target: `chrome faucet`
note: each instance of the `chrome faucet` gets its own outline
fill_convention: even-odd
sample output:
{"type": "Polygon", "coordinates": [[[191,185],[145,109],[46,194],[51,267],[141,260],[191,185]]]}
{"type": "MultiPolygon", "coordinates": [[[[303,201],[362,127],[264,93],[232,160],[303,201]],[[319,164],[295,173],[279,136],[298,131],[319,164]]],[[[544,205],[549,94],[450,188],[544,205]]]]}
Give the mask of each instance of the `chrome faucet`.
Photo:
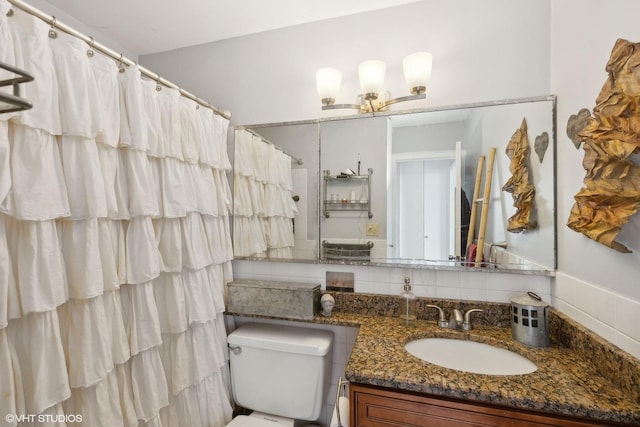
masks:
{"type": "Polygon", "coordinates": [[[498,267],[497,262],[497,252],[496,248],[500,247],[498,248],[506,249],[508,245],[508,242],[505,241],[501,242],[493,243],[490,245],[489,256],[489,265],[494,267],[496,268],[498,267]]]}
{"type": "Polygon", "coordinates": [[[481,312],[485,310],[479,309],[471,309],[467,311],[463,315],[461,310],[457,309],[458,308],[452,310],[449,320],[447,322],[444,310],[438,306],[429,304],[425,307],[436,308],[439,312],[439,316],[438,325],[442,328],[461,330],[467,331],[472,329],[472,326],[470,317],[471,313],[476,312],[481,312]]]}
{"type": "Polygon", "coordinates": [[[459,309],[455,308],[457,309],[453,309],[450,315],[448,323],[448,328],[453,329],[461,329],[462,327],[463,319],[463,315],[462,313],[459,309]]]}

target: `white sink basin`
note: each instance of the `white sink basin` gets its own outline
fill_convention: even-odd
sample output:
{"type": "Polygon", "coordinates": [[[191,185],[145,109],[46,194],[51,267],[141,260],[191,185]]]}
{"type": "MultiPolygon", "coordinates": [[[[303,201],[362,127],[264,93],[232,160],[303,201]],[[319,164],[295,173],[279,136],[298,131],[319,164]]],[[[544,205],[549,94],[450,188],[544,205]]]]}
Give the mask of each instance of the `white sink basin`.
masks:
{"type": "Polygon", "coordinates": [[[442,338],[426,338],[408,342],[404,348],[411,354],[427,362],[448,368],[472,373],[494,375],[519,375],[526,374],[536,371],[537,366],[527,359],[511,351],[486,344],[472,341],[442,338]]]}

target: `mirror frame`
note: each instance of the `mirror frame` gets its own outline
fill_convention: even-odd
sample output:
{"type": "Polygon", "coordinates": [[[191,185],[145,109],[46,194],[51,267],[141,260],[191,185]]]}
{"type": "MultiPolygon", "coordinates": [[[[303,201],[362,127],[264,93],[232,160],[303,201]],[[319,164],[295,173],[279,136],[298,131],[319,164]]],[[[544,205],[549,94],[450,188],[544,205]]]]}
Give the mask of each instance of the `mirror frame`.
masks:
{"type": "Polygon", "coordinates": [[[296,121],[241,125],[234,126],[234,130],[249,129],[259,132],[259,128],[267,128],[279,126],[304,125],[317,125],[318,163],[317,167],[318,191],[318,197],[316,201],[316,207],[318,214],[316,220],[318,240],[317,242],[318,254],[315,259],[244,257],[235,257],[234,260],[333,265],[345,265],[443,270],[476,272],[521,274],[551,276],[555,276],[558,262],[557,241],[558,236],[557,199],[557,99],[556,95],[541,96],[472,103],[439,106],[401,110],[388,111],[349,115],[325,117],[314,119],[296,121]],[[460,265],[460,260],[445,261],[411,260],[363,261],[351,260],[328,260],[320,258],[321,232],[321,203],[320,196],[322,192],[321,137],[321,125],[328,122],[412,114],[508,105],[538,102],[552,101],[551,135],[549,139],[549,148],[553,154],[553,213],[553,269],[514,268],[514,264],[508,264],[503,267],[499,266],[495,268],[477,267],[460,265]]]}

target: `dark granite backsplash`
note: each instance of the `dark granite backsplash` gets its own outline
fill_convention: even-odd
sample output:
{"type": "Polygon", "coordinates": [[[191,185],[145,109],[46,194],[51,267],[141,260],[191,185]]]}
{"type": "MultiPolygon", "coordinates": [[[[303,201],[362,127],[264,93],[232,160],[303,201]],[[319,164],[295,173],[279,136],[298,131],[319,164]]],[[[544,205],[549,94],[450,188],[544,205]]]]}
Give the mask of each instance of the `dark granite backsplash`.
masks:
{"type": "MultiPolygon", "coordinates": [[[[452,309],[457,308],[464,312],[473,308],[481,309],[485,312],[474,313],[472,318],[473,324],[505,328],[510,327],[510,304],[470,301],[417,298],[417,314],[419,319],[438,321],[438,310],[426,306],[430,304],[440,306],[448,316],[452,309]]],[[[395,317],[400,314],[400,298],[395,296],[359,293],[328,292],[335,298],[335,311],[364,315],[395,317]]]]}
{"type": "Polygon", "coordinates": [[[591,361],[599,373],[610,380],[621,389],[628,393],[631,398],[640,404],[640,362],[636,358],[620,349],[580,324],[574,321],[565,315],[555,310],[551,310],[549,327],[552,340],[559,345],[571,349],[586,359],[591,361]]]}

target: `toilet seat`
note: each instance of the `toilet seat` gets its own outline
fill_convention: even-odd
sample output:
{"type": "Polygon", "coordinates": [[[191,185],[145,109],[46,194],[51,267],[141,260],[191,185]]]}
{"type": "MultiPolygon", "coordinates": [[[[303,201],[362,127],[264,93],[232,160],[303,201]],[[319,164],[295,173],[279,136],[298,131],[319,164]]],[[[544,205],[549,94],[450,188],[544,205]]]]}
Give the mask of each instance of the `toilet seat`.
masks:
{"type": "Polygon", "coordinates": [[[286,418],[254,411],[250,416],[242,415],[237,416],[225,427],[293,427],[294,423],[293,419],[286,418]]]}
{"type": "Polygon", "coordinates": [[[260,418],[256,418],[248,416],[243,415],[239,415],[232,419],[232,421],[225,427],[260,427],[273,426],[274,423],[260,418]]]}

